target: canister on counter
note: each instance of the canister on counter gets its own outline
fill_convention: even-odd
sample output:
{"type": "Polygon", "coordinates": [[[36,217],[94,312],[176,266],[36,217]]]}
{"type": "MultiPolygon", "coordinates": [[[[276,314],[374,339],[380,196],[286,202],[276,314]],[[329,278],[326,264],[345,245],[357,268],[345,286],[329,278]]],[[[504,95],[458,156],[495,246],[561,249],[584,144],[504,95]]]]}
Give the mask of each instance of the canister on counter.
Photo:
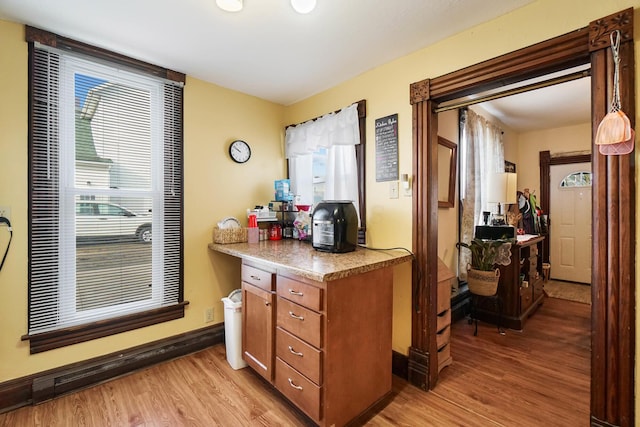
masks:
{"type": "Polygon", "coordinates": [[[281,240],[282,238],[282,228],[280,224],[278,223],[273,223],[270,225],[269,232],[269,240],[281,240]]]}

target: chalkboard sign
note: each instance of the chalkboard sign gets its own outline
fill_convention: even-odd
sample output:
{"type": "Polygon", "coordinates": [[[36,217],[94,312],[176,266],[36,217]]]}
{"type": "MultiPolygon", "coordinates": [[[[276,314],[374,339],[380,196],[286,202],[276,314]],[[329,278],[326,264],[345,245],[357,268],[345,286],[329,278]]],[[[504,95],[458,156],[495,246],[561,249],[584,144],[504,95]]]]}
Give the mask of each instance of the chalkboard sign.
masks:
{"type": "Polygon", "coordinates": [[[395,114],[381,118],[375,120],[376,161],[376,182],[399,180],[398,163],[398,115],[395,114]]]}

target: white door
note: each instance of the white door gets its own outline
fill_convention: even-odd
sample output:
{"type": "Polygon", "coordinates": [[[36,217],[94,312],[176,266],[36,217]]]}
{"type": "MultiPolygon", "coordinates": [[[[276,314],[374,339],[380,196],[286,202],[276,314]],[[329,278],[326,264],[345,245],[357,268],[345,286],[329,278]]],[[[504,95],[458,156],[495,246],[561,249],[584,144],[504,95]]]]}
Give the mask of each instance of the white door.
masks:
{"type": "Polygon", "coordinates": [[[550,247],[551,278],[561,280],[591,284],[591,244],[592,240],[591,229],[591,163],[577,163],[573,164],[550,166],[550,232],[551,236],[550,247]]]}

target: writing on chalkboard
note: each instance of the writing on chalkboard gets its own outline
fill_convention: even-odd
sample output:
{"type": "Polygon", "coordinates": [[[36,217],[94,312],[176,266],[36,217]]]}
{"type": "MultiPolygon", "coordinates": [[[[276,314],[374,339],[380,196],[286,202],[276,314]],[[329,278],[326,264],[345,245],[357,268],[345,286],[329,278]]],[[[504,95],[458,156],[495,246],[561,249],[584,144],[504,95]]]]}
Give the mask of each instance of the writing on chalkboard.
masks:
{"type": "Polygon", "coordinates": [[[399,175],[398,168],[398,115],[394,114],[381,118],[375,120],[376,163],[376,181],[380,182],[398,180],[399,175]]]}

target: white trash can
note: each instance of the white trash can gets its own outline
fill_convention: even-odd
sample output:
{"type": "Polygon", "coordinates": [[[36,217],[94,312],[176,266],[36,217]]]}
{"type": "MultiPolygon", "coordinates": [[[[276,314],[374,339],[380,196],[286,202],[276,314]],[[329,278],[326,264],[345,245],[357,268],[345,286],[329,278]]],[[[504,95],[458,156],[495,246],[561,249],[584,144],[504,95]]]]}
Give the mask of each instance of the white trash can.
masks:
{"type": "Polygon", "coordinates": [[[242,359],[242,294],[240,289],[236,289],[230,293],[228,297],[222,298],[224,306],[225,339],[226,353],[227,360],[231,367],[236,370],[247,366],[246,362],[242,359]]]}

